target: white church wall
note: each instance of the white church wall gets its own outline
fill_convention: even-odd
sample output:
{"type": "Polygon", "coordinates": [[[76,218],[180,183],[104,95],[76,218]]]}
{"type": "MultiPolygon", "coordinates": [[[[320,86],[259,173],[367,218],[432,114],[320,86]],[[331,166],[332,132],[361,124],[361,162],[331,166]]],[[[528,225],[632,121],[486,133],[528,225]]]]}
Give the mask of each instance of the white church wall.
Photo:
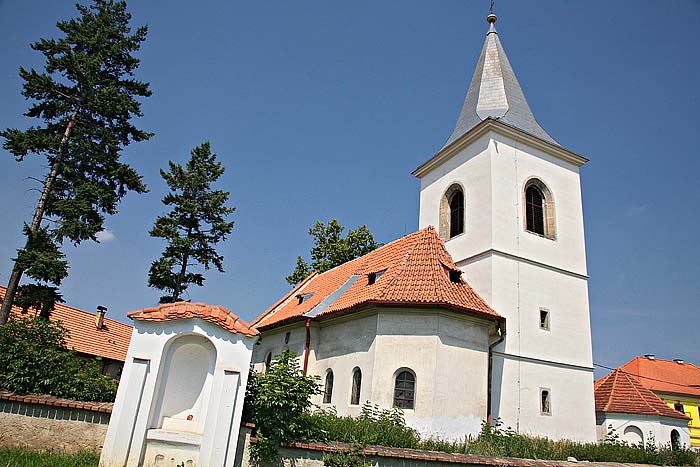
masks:
{"type": "Polygon", "coordinates": [[[490,152],[488,146],[488,135],[485,135],[421,179],[419,222],[419,229],[431,225],[435,226],[442,239],[444,234],[440,230],[440,201],[449,187],[454,183],[458,183],[464,188],[465,202],[465,229],[464,233],[446,241],[454,258],[465,258],[484,251],[489,248],[492,232],[491,205],[490,152]]]}
{"type": "MultiPolygon", "coordinates": [[[[156,460],[158,445],[176,447],[173,451],[190,457],[197,465],[233,465],[237,439],[237,428],[240,424],[249,365],[255,338],[234,334],[206,321],[194,318],[185,320],[158,322],[136,321],[123,373],[124,377],[119,387],[100,462],[103,467],[153,465],[156,460]],[[184,385],[177,385],[176,379],[168,391],[174,399],[167,401],[163,412],[163,399],[159,389],[163,383],[170,386],[164,366],[168,366],[168,353],[174,346],[185,348],[205,339],[215,352],[215,362],[210,378],[208,366],[201,386],[177,378],[184,385]],[[162,427],[161,413],[168,415],[183,415],[186,422],[187,415],[201,416],[206,428],[200,433],[182,431],[183,435],[175,440],[160,436],[158,429],[162,427]],[[198,411],[179,414],[176,409],[187,404],[198,411]],[[147,449],[147,437],[153,440],[153,446],[147,449]],[[210,397],[199,397],[206,391],[210,397]],[[147,453],[153,455],[153,459],[145,457],[147,453]]],[[[197,369],[183,367],[181,373],[191,378],[197,369]]],[[[187,358],[174,366],[186,365],[187,358]]]]}
{"type": "Polygon", "coordinates": [[[556,439],[567,439],[594,443],[596,436],[593,391],[593,372],[584,369],[568,368],[553,364],[532,361],[496,354],[493,363],[493,417],[502,419],[504,427],[510,427],[519,432],[556,439]],[[542,413],[541,396],[542,389],[550,392],[550,413],[542,413]],[[587,386],[591,388],[590,392],[586,390],[587,386]]]}
{"type": "Polygon", "coordinates": [[[585,248],[581,192],[578,167],[554,157],[525,144],[491,132],[491,173],[493,188],[493,248],[506,253],[523,257],[582,275],[586,275],[585,248]],[[556,238],[552,240],[526,231],[524,217],[524,193],[526,182],[532,178],[536,178],[542,181],[553,194],[556,230],[556,238]]]}
{"type": "Polygon", "coordinates": [[[265,372],[265,363],[269,353],[273,360],[284,351],[288,351],[294,353],[297,357],[297,361],[300,367],[303,367],[303,357],[305,349],[306,339],[306,335],[305,322],[301,321],[286,326],[282,326],[273,330],[265,331],[254,347],[252,357],[253,369],[258,372],[265,372]],[[289,332],[289,338],[286,343],[286,337],[289,332]]]}
{"type": "Polygon", "coordinates": [[[648,415],[613,413],[597,413],[598,439],[603,440],[611,428],[621,439],[629,444],[638,444],[640,433],[644,444],[652,442],[658,447],[671,445],[671,432],[675,430],[679,435],[679,441],[682,446],[690,447],[690,437],[686,420],[648,415]]]}

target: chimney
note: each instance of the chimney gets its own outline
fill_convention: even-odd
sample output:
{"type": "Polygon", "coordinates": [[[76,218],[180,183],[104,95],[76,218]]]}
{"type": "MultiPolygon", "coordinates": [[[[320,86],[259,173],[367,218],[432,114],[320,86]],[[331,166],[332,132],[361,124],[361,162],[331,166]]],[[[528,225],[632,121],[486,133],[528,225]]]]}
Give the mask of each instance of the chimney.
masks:
{"type": "Polygon", "coordinates": [[[645,354],[644,357],[650,360],[655,360],[655,355],[653,354],[645,354]]]}
{"type": "Polygon", "coordinates": [[[95,319],[95,324],[97,328],[98,329],[102,329],[104,326],[104,319],[107,308],[103,306],[99,305],[97,307],[97,311],[95,319]]]}
{"type": "Polygon", "coordinates": [[[674,359],[673,361],[676,363],[680,364],[684,364],[685,363],[683,359],[674,359]]]}

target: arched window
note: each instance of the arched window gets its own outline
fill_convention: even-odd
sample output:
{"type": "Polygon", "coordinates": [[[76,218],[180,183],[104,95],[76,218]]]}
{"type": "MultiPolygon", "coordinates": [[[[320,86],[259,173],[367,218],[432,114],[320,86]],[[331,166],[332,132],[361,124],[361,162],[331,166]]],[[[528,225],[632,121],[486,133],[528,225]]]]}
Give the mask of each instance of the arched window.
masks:
{"type": "Polygon", "coordinates": [[[674,429],[671,432],[671,437],[670,435],[671,441],[671,446],[673,450],[679,450],[681,446],[680,439],[680,435],[678,431],[674,429]]]}
{"type": "Polygon", "coordinates": [[[362,376],[361,370],[359,368],[355,368],[353,372],[352,379],[351,401],[350,402],[351,405],[359,405],[360,401],[361,388],[362,376]]]}
{"type": "Polygon", "coordinates": [[[554,201],[551,192],[541,180],[537,179],[531,179],[526,183],[524,192],[525,224],[525,229],[530,232],[555,240],[555,230],[554,201]]]}
{"type": "Polygon", "coordinates": [[[269,371],[272,359],[272,354],[273,353],[269,352],[265,360],[265,373],[269,373],[267,372],[269,371]]]}
{"type": "Polygon", "coordinates": [[[328,370],[327,374],[326,374],[324,390],[323,397],[323,403],[330,404],[332,399],[332,395],[334,378],[332,370],[328,370]]]}
{"type": "Polygon", "coordinates": [[[448,188],[441,200],[440,205],[440,213],[439,220],[440,226],[439,230],[440,238],[445,241],[465,232],[465,198],[464,191],[460,185],[455,183],[448,188]]]}
{"type": "Polygon", "coordinates": [[[411,371],[405,370],[400,370],[396,376],[394,390],[394,407],[405,409],[414,409],[415,393],[415,376],[411,371]]]}

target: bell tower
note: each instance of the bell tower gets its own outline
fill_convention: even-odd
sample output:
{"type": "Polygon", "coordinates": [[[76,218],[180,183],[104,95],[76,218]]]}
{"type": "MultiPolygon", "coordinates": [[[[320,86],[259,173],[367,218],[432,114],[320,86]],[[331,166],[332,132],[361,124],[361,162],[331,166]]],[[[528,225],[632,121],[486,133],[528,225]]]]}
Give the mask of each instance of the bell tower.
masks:
{"type": "Polygon", "coordinates": [[[451,255],[464,272],[465,278],[491,307],[506,318],[506,334],[492,343],[490,354],[490,416],[517,431],[557,439],[596,441],[595,424],[592,355],[583,218],[579,170],[588,160],[563,147],[539,125],[530,108],[506,55],[495,27],[496,15],[489,14],[489,29],[455,129],[437,154],[412,172],[421,182],[419,227],[435,226],[451,255]]]}

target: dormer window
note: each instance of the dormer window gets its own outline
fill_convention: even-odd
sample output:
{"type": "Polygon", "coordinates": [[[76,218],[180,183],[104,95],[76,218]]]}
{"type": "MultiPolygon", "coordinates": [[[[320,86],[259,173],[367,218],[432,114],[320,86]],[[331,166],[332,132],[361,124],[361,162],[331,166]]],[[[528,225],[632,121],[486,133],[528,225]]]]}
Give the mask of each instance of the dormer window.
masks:
{"type": "Polygon", "coordinates": [[[296,297],[298,301],[298,305],[302,304],[305,301],[312,296],[313,296],[314,293],[307,293],[305,294],[300,294],[296,296],[296,297]]]}
{"type": "Polygon", "coordinates": [[[373,285],[386,271],[386,269],[380,271],[371,273],[368,274],[368,281],[367,285],[373,285]]]}
{"type": "Polygon", "coordinates": [[[457,270],[454,270],[450,269],[449,271],[449,275],[450,281],[454,283],[459,284],[461,283],[461,271],[457,270]]]}

